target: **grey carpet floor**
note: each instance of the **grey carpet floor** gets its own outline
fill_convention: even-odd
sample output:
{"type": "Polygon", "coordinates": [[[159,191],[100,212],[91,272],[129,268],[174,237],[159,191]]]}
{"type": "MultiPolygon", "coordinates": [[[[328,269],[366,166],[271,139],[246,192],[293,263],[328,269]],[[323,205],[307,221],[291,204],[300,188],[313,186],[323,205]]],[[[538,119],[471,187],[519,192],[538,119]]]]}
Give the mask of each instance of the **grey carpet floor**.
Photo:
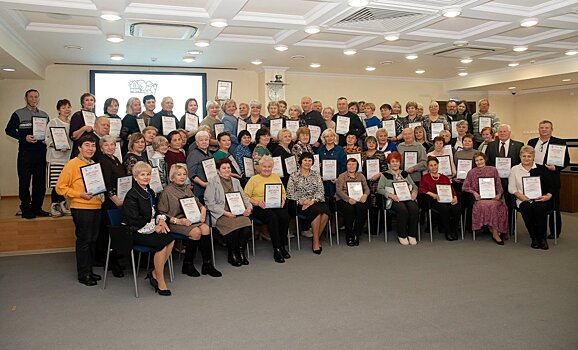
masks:
{"type": "Polygon", "coordinates": [[[493,243],[487,235],[474,242],[468,234],[465,241],[447,242],[437,233],[433,242],[421,242],[417,247],[401,247],[391,233],[388,245],[376,238],[369,245],[365,236],[359,247],[332,246],[325,242],[322,256],[311,254],[308,240],[303,240],[303,249],[284,264],[274,264],[269,243],[258,242],[257,255],[247,267],[235,268],[228,265],[222,248],[217,251],[218,267],[225,275],[221,278],[191,278],[177,273],[175,281],[169,285],[173,292],[172,297],[159,297],[147,284],[142,270],[139,278],[140,298],[134,298],[131,276],[119,280],[111,276],[106,289],[83,286],[76,282],[74,253],[64,253],[0,258],[0,349],[524,349],[578,349],[578,215],[564,215],[564,234],[558,245],[548,251],[530,250],[528,237],[522,222],[519,243],[508,241],[502,248],[493,243]]]}

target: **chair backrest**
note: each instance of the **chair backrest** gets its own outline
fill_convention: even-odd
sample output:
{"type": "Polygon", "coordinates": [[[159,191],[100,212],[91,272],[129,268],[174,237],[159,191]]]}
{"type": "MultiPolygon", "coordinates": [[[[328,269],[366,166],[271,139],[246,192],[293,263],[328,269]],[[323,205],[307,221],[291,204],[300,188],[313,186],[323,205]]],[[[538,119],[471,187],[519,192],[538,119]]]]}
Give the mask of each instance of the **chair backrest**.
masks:
{"type": "Polygon", "coordinates": [[[111,209],[107,210],[108,215],[110,224],[113,227],[117,227],[121,226],[122,210],[118,208],[116,209],[111,209]]]}

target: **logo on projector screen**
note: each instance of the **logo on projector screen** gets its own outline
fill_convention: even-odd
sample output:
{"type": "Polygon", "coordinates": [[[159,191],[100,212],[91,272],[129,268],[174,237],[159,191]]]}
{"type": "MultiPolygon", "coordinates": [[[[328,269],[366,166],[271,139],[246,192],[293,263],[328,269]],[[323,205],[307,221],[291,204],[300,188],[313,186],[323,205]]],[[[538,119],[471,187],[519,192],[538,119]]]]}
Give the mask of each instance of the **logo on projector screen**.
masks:
{"type": "Polygon", "coordinates": [[[128,84],[129,86],[130,93],[138,93],[154,95],[156,91],[158,84],[151,81],[146,81],[142,79],[138,79],[140,80],[130,80],[128,84]]]}

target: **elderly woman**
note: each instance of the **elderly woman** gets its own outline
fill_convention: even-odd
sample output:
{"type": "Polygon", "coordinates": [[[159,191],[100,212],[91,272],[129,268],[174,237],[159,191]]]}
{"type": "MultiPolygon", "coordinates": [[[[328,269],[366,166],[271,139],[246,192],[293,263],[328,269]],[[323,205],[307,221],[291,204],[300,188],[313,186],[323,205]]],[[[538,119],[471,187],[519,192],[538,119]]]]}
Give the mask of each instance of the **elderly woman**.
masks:
{"type": "Polygon", "coordinates": [[[432,123],[442,123],[445,130],[449,130],[449,124],[446,116],[439,114],[439,104],[435,101],[431,101],[429,107],[429,114],[424,117],[423,125],[425,129],[427,141],[432,141],[435,137],[440,135],[432,135],[432,123]]]}
{"type": "Polygon", "coordinates": [[[244,120],[248,117],[249,113],[249,105],[246,103],[243,102],[239,103],[239,118],[244,120]]]}
{"type": "MultiPolygon", "coordinates": [[[[443,174],[450,178],[450,179],[456,176],[456,169],[455,164],[453,160],[453,154],[448,154],[444,153],[444,139],[440,136],[436,136],[433,141],[434,145],[432,146],[434,147],[433,151],[427,153],[428,158],[431,156],[436,157],[439,166],[439,160],[437,157],[449,156],[451,174],[443,174]]],[[[429,165],[428,168],[429,171],[429,165]]]]}
{"type": "Polygon", "coordinates": [[[406,108],[407,116],[403,118],[396,118],[396,130],[402,130],[401,134],[398,134],[397,139],[403,139],[403,130],[409,127],[410,128],[414,128],[413,124],[416,123],[423,125],[424,116],[417,116],[417,103],[413,101],[406,102],[406,108]]]}
{"type": "Polygon", "coordinates": [[[456,125],[457,135],[457,137],[452,139],[451,143],[453,148],[457,150],[464,148],[463,143],[463,139],[466,134],[467,134],[468,130],[468,122],[464,120],[460,120],[456,125]]]}
{"type": "Polygon", "coordinates": [[[508,237],[508,212],[507,207],[502,200],[503,190],[498,172],[496,168],[491,166],[486,166],[486,155],[481,152],[476,152],[473,158],[475,165],[468,173],[462,187],[462,191],[471,193],[474,197],[475,201],[472,211],[472,230],[480,230],[483,226],[487,226],[492,234],[492,238],[497,245],[504,245],[503,237],[508,237]],[[482,199],[480,195],[480,179],[487,179],[493,178],[495,194],[495,198],[486,199],[482,199]]]}
{"type": "Polygon", "coordinates": [[[195,129],[187,130],[186,125],[187,114],[192,115],[197,117],[197,121],[200,121],[202,118],[197,115],[198,107],[198,101],[194,98],[188,98],[185,103],[185,112],[181,118],[178,125],[179,128],[186,130],[187,136],[185,142],[196,134],[197,130],[195,129]]]}
{"type": "Polygon", "coordinates": [[[297,105],[291,105],[289,108],[289,120],[300,120],[299,117],[301,115],[302,111],[301,107],[297,105]]]}
{"type": "Polygon", "coordinates": [[[220,176],[209,179],[209,183],[205,192],[205,199],[212,218],[220,234],[226,237],[228,252],[228,262],[233,266],[237,267],[249,264],[246,253],[247,243],[251,235],[251,221],[248,219],[252,212],[252,206],[239,181],[235,178],[231,176],[231,160],[224,158],[217,161],[217,171],[220,176]],[[238,212],[233,213],[225,194],[238,193],[241,197],[245,209],[242,213],[238,212]]]}
{"type": "Polygon", "coordinates": [[[312,245],[313,254],[321,254],[322,248],[319,241],[320,237],[328,222],[330,213],[325,203],[325,196],[323,188],[323,183],[319,173],[311,170],[314,160],[313,153],[306,152],[300,155],[299,162],[300,166],[298,171],[295,172],[290,176],[287,187],[287,198],[297,203],[297,211],[306,215],[307,219],[310,223],[313,236],[312,245]]]}
{"type": "MultiPolygon", "coordinates": [[[[322,146],[317,149],[317,153],[319,156],[320,167],[323,173],[322,165],[324,160],[336,160],[337,165],[336,172],[336,178],[324,181],[325,196],[332,198],[335,194],[335,184],[338,176],[342,173],[346,171],[346,154],[343,148],[336,144],[337,139],[337,135],[333,129],[327,129],[321,134],[322,146]]],[[[330,209],[334,210],[333,206],[333,201],[329,201],[330,209]]]]}
{"type": "Polygon", "coordinates": [[[363,231],[366,220],[367,209],[366,202],[370,194],[370,190],[367,184],[365,177],[359,171],[359,165],[356,159],[352,158],[347,160],[346,167],[347,170],[338,177],[336,184],[336,206],[341,213],[343,218],[345,229],[347,246],[351,247],[359,245],[359,236],[363,231]],[[348,185],[351,181],[360,183],[363,192],[360,198],[354,198],[352,193],[349,192],[348,185]]]}
{"type": "Polygon", "coordinates": [[[262,126],[266,126],[267,119],[266,121],[266,119],[261,113],[262,106],[260,102],[255,100],[249,101],[250,113],[245,120],[247,123],[254,124],[261,124],[262,126]]]}
{"type": "Polygon", "coordinates": [[[162,110],[156,113],[151,119],[149,125],[155,127],[158,131],[158,135],[167,135],[171,130],[164,130],[163,125],[166,123],[163,123],[163,117],[171,117],[174,121],[173,127],[175,130],[178,126],[179,121],[173,113],[174,102],[172,98],[167,96],[163,98],[161,104],[162,110]]]}
{"type": "Polygon", "coordinates": [[[426,170],[426,159],[427,161],[426,151],[421,144],[414,141],[414,133],[412,129],[408,127],[402,133],[403,142],[397,145],[398,152],[400,153],[401,159],[401,166],[403,170],[410,174],[414,183],[418,184],[421,178],[422,171],[426,170]],[[409,158],[404,155],[408,152],[413,152],[415,157],[413,164],[406,164],[406,162],[409,158]]]}
{"type": "Polygon", "coordinates": [[[336,129],[336,123],[332,120],[334,113],[335,113],[333,108],[328,106],[322,109],[322,116],[328,130],[330,128],[334,130],[336,129]]]}
{"type": "Polygon", "coordinates": [[[264,127],[258,130],[255,137],[256,145],[252,153],[252,157],[254,161],[255,171],[258,172],[260,171],[260,161],[262,157],[266,155],[271,157],[271,152],[268,148],[269,143],[271,139],[271,136],[268,129],[264,127]]]}
{"type": "Polygon", "coordinates": [[[358,146],[357,141],[358,141],[356,133],[353,131],[348,131],[345,138],[346,140],[345,146],[343,147],[346,154],[360,154],[362,150],[360,146],[358,146]]]}
{"type": "Polygon", "coordinates": [[[308,127],[304,126],[298,128],[297,133],[297,140],[293,146],[291,152],[298,160],[300,158],[301,154],[306,152],[313,153],[313,149],[309,142],[310,142],[310,131],[308,127]]]}
{"type": "MultiPolygon", "coordinates": [[[[266,118],[265,125],[263,125],[270,129],[271,120],[279,119],[282,119],[282,117],[279,113],[279,103],[276,101],[270,101],[267,105],[267,109],[269,113],[269,114],[266,118]]],[[[272,139],[276,144],[278,141],[277,136],[276,134],[272,134],[272,139]]],[[[282,122],[282,126],[284,126],[283,124],[282,122]]]]}
{"type": "Polygon", "coordinates": [[[169,185],[160,193],[158,201],[158,209],[159,213],[165,215],[170,232],[187,236],[189,238],[184,243],[186,247],[182,268],[182,273],[192,277],[198,277],[199,273],[194,266],[194,260],[198,246],[201,253],[203,262],[201,272],[204,275],[209,275],[213,277],[220,277],[223,275],[213,266],[210,234],[210,230],[206,218],[206,209],[193,194],[186,182],[188,177],[186,165],[181,163],[171,165],[169,173],[169,185]],[[194,222],[187,218],[183,210],[180,200],[185,198],[194,198],[200,212],[199,221],[194,222]]]}
{"type": "Polygon", "coordinates": [[[494,141],[494,129],[490,127],[484,127],[481,132],[481,134],[483,142],[479,145],[478,150],[484,153],[486,153],[487,148],[490,142],[494,141]]]}
{"type": "Polygon", "coordinates": [[[237,116],[235,116],[237,109],[236,101],[232,99],[228,99],[230,100],[225,100],[221,107],[223,114],[221,120],[224,125],[224,131],[229,133],[231,140],[232,147],[231,152],[236,148],[239,143],[237,126],[238,120],[237,116]]]}
{"type": "Polygon", "coordinates": [[[128,152],[125,157],[123,164],[126,170],[127,175],[132,175],[132,169],[135,164],[140,161],[147,162],[148,158],[146,154],[145,149],[146,145],[144,136],[140,133],[134,133],[129,136],[128,141],[128,152]]]}
{"type": "Polygon", "coordinates": [[[78,278],[79,282],[88,286],[95,286],[102,277],[93,273],[92,268],[95,251],[96,241],[99,233],[101,210],[101,206],[104,199],[103,194],[93,194],[86,191],[80,168],[87,165],[94,164],[92,158],[96,149],[96,140],[90,135],[83,135],[78,140],[78,156],[70,160],[63,168],[56,185],[56,190],[58,194],[65,197],[69,202],[73,220],[75,225],[76,245],[76,255],[78,278]]]}
{"type": "Polygon", "coordinates": [[[214,101],[208,101],[206,105],[207,112],[207,116],[203,120],[200,125],[202,126],[205,125],[211,128],[210,148],[212,152],[216,151],[218,148],[218,143],[216,139],[215,130],[215,124],[221,123],[218,114],[219,114],[220,106],[218,102],[214,101]]]}
{"type": "Polygon", "coordinates": [[[210,137],[208,132],[201,130],[196,133],[195,138],[197,147],[190,149],[186,161],[189,177],[194,186],[193,191],[195,195],[200,201],[202,203],[204,203],[204,191],[208,184],[208,180],[202,162],[205,160],[212,159],[213,155],[209,148],[210,137]]]}
{"type": "Polygon", "coordinates": [[[286,159],[290,158],[295,156],[291,152],[290,146],[292,142],[291,133],[288,129],[284,128],[279,131],[278,136],[279,143],[276,148],[272,152],[273,157],[281,157],[281,162],[283,171],[283,175],[282,181],[285,187],[287,185],[290,174],[287,168],[286,163],[286,159]]]}
{"type": "Polygon", "coordinates": [[[377,145],[377,150],[384,153],[386,156],[391,152],[396,151],[397,149],[395,142],[390,141],[387,130],[383,128],[379,128],[376,133],[377,145]]]}
{"type": "MultiPolygon", "coordinates": [[[[378,224],[377,222],[379,210],[382,208],[381,196],[377,195],[378,182],[381,176],[381,173],[385,172],[387,169],[386,155],[381,151],[377,149],[377,142],[376,138],[372,136],[368,136],[365,141],[365,144],[367,149],[362,155],[362,160],[364,167],[363,173],[367,176],[367,181],[370,192],[367,203],[367,206],[370,211],[371,228],[374,228],[376,235],[377,233],[378,224]],[[371,176],[368,176],[367,167],[367,160],[377,160],[379,164],[379,172],[371,176]]],[[[385,138],[387,141],[387,131],[385,134],[385,138]]]]}
{"type": "Polygon", "coordinates": [[[272,172],[273,166],[273,159],[269,156],[263,156],[261,159],[261,172],[250,178],[245,187],[244,191],[253,207],[253,214],[255,218],[267,225],[274,251],[274,260],[278,263],[283,263],[291,257],[285,248],[288,244],[288,239],[287,235],[290,218],[285,203],[286,196],[285,189],[278,175],[272,172]],[[277,208],[267,208],[265,201],[265,195],[266,185],[280,185],[282,193],[281,198],[281,206],[277,208]]]}
{"type": "Polygon", "coordinates": [[[119,103],[117,99],[112,97],[107,99],[106,99],[104,103],[104,115],[109,118],[118,119],[122,119],[118,116],[119,104],[119,103]]]}
{"type": "Polygon", "coordinates": [[[86,125],[84,115],[90,115],[94,116],[93,112],[95,103],[95,96],[89,93],[83,93],[80,98],[81,110],[77,111],[70,117],[69,136],[74,142],[72,154],[71,156],[76,156],[75,150],[78,149],[78,144],[77,140],[82,136],[93,131],[93,125],[86,125]]]}
{"type": "Polygon", "coordinates": [[[550,173],[546,167],[535,163],[535,150],[530,146],[523,146],[520,151],[520,155],[521,163],[512,167],[509,178],[508,185],[508,190],[516,199],[516,206],[521,213],[525,224],[532,240],[531,247],[534,249],[549,249],[546,237],[547,229],[547,213],[552,207],[552,194],[554,189],[550,173]],[[541,192],[531,195],[524,190],[524,178],[531,176],[538,176],[540,185],[541,192]]]}
{"type": "MultiPolygon", "coordinates": [[[[142,107],[140,99],[136,97],[132,97],[128,99],[126,106],[126,114],[122,120],[122,126],[120,136],[122,143],[121,149],[124,156],[128,151],[128,136],[136,132],[141,132],[138,120],[141,113],[142,107]]],[[[141,126],[144,128],[145,124],[143,120],[141,126]]]]}
{"type": "Polygon", "coordinates": [[[132,234],[134,244],[149,247],[155,250],[154,259],[154,268],[152,272],[148,272],[147,277],[151,285],[160,296],[170,296],[171,292],[167,286],[164,277],[164,267],[171,254],[174,243],[173,237],[169,234],[170,230],[167,224],[168,219],[166,215],[158,214],[155,204],[155,194],[148,186],[150,181],[152,169],[150,165],[144,162],[138,162],[134,167],[133,177],[134,179],[132,188],[127,193],[123,204],[122,219],[123,224],[127,225],[132,234]]]}
{"type": "Polygon", "coordinates": [[[388,170],[380,176],[377,192],[385,197],[387,201],[386,207],[393,209],[396,213],[398,239],[401,245],[416,245],[417,241],[419,213],[419,208],[416,200],[418,192],[418,188],[408,173],[400,168],[402,157],[399,152],[392,152],[387,156],[388,170]],[[403,181],[407,184],[410,194],[410,198],[402,201],[395,190],[394,183],[403,181]]]}
{"type": "Polygon", "coordinates": [[[447,241],[453,241],[458,239],[457,232],[457,227],[461,213],[461,209],[458,204],[458,200],[456,192],[451,186],[450,178],[438,172],[439,160],[434,156],[429,156],[427,161],[428,173],[422,176],[419,187],[419,193],[425,196],[419,199],[428,201],[428,207],[435,209],[439,214],[439,220],[438,220],[440,232],[444,233],[447,241]],[[451,202],[440,202],[437,189],[437,185],[447,185],[451,187],[452,197],[451,202]]]}

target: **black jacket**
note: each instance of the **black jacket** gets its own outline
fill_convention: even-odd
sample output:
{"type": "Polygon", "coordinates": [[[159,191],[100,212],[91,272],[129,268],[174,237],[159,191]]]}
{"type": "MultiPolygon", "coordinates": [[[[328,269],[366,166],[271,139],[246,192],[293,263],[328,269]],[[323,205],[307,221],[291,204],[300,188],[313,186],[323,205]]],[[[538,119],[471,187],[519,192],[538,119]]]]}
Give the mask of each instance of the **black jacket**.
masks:
{"type": "Polygon", "coordinates": [[[152,206],[155,205],[155,196],[153,191],[149,188],[145,191],[133,180],[133,186],[127,193],[123,203],[122,212],[122,222],[128,226],[132,232],[136,232],[150,222],[152,215],[152,206]]]}
{"type": "Polygon", "coordinates": [[[536,163],[536,168],[530,170],[530,176],[540,176],[540,180],[542,195],[546,195],[547,193],[554,194],[555,189],[554,187],[554,183],[552,180],[552,176],[550,171],[545,167],[536,163]]]}
{"type": "MultiPolygon", "coordinates": [[[[508,149],[508,154],[506,154],[506,157],[511,158],[511,167],[520,164],[520,151],[524,143],[510,139],[508,149]]],[[[499,154],[499,149],[501,146],[501,141],[497,140],[489,143],[485,152],[488,159],[488,165],[495,166],[496,158],[499,154]]]]}
{"type": "MultiPolygon", "coordinates": [[[[567,147],[566,150],[564,163],[564,167],[555,166],[555,171],[548,171],[550,172],[554,188],[558,190],[561,186],[560,181],[560,172],[570,163],[570,159],[567,147]]],[[[550,144],[559,145],[566,145],[566,142],[562,139],[555,137],[551,136],[548,142],[548,148],[545,154],[544,158],[544,162],[546,162],[548,158],[548,152],[550,144]]],[[[535,149],[538,142],[539,138],[533,138],[528,141],[528,145],[532,146],[535,149]]]]}

